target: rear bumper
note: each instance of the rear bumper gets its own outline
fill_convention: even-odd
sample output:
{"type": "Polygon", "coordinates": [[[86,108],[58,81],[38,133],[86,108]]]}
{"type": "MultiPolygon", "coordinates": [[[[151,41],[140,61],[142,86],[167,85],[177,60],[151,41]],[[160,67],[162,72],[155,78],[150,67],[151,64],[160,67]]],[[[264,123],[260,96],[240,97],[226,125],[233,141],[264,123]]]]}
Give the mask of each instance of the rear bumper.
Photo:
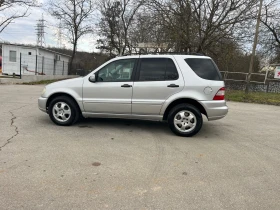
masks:
{"type": "Polygon", "coordinates": [[[46,103],[47,105],[47,98],[40,97],[38,100],[38,106],[41,111],[46,112],[47,112],[46,103]]]}
{"type": "Polygon", "coordinates": [[[206,111],[207,115],[209,121],[216,120],[223,118],[227,115],[228,111],[228,107],[227,107],[225,99],[220,101],[200,101],[201,105],[202,104],[206,111]]]}

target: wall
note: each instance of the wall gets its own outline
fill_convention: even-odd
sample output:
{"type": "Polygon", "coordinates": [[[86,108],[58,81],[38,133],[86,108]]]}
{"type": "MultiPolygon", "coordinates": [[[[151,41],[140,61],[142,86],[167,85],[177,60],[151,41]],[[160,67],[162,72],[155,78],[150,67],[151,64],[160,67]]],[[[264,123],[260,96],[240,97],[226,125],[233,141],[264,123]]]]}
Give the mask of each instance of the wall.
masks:
{"type": "Polygon", "coordinates": [[[2,44],[2,55],[3,59],[2,61],[3,65],[2,69],[3,69],[2,74],[14,75],[12,74],[20,75],[20,66],[21,68],[21,75],[34,75],[38,74],[47,75],[68,75],[68,63],[70,57],[62,55],[60,55],[60,61],[56,61],[55,58],[56,52],[52,52],[47,50],[34,47],[22,46],[2,44]],[[16,62],[10,62],[10,50],[16,51],[16,62]],[[20,61],[20,53],[22,53],[21,60],[21,64],[20,61]],[[35,64],[37,60],[37,65],[35,64]]]}
{"type": "Polygon", "coordinates": [[[10,78],[0,78],[0,84],[19,84],[23,83],[34,82],[48,80],[52,80],[67,79],[79,77],[80,76],[74,75],[22,75],[22,79],[10,78]]]}
{"type": "MultiPolygon", "coordinates": [[[[36,49],[28,47],[19,46],[13,45],[7,45],[3,44],[2,47],[2,73],[3,73],[11,75],[14,73],[16,74],[20,74],[20,53],[22,53],[28,55],[29,51],[32,55],[30,56],[36,55],[36,49]],[[9,57],[10,57],[10,53],[11,49],[12,51],[16,51],[16,62],[10,62],[9,57]]],[[[25,65],[29,65],[30,68],[35,68],[35,62],[29,62],[27,56],[26,60],[22,60],[22,64],[25,65]]],[[[26,74],[30,74],[32,73],[26,72],[26,74]]]]}

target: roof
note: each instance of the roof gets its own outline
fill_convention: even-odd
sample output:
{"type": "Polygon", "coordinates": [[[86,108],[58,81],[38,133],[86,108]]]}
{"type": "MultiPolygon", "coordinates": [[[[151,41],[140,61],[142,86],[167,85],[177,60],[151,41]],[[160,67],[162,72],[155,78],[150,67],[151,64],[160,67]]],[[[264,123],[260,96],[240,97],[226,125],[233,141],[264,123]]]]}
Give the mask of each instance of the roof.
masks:
{"type": "Polygon", "coordinates": [[[134,58],[139,58],[140,55],[143,58],[155,58],[159,57],[157,58],[168,57],[180,57],[184,59],[189,58],[194,58],[209,59],[210,57],[202,55],[191,55],[185,54],[187,55],[181,54],[170,54],[166,53],[168,54],[147,54],[135,55],[135,54],[116,57],[116,59],[134,58]]]}
{"type": "Polygon", "coordinates": [[[38,47],[40,49],[51,52],[56,54],[65,56],[70,57],[72,56],[68,55],[54,51],[44,48],[38,47]]]}
{"type": "Polygon", "coordinates": [[[199,56],[203,56],[205,55],[201,53],[191,52],[143,52],[141,51],[137,53],[133,53],[124,55],[122,56],[138,55],[192,55],[199,56]]]}
{"type": "Polygon", "coordinates": [[[29,45],[17,44],[4,43],[0,43],[0,45],[9,45],[22,47],[29,48],[44,50],[50,52],[60,55],[70,57],[72,56],[68,55],[58,52],[54,51],[53,51],[43,47],[29,45]]]}

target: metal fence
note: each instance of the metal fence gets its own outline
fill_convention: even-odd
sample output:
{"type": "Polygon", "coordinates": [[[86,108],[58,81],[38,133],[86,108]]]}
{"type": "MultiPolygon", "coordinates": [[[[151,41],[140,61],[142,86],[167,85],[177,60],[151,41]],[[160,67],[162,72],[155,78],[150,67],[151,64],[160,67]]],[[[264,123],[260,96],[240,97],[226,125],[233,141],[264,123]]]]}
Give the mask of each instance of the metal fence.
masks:
{"type": "MultiPolygon", "coordinates": [[[[280,93],[280,81],[279,79],[275,79],[273,78],[273,74],[269,74],[269,72],[264,73],[252,73],[251,76],[249,88],[250,91],[255,92],[280,93]]],[[[227,72],[223,71],[221,73],[225,82],[227,90],[245,90],[247,81],[248,81],[248,77],[249,73],[239,72],[227,72]]]]}
{"type": "Polygon", "coordinates": [[[34,56],[28,55],[24,55],[22,54],[20,59],[21,73],[23,75],[68,75],[68,62],[63,61],[44,57],[35,55],[34,56]]]}
{"type": "Polygon", "coordinates": [[[68,62],[66,61],[49,58],[43,57],[45,56],[32,55],[24,54],[20,54],[20,56],[16,57],[14,57],[11,61],[11,58],[6,56],[2,57],[2,74],[6,77],[22,78],[20,77],[23,75],[68,75],[68,62]]]}

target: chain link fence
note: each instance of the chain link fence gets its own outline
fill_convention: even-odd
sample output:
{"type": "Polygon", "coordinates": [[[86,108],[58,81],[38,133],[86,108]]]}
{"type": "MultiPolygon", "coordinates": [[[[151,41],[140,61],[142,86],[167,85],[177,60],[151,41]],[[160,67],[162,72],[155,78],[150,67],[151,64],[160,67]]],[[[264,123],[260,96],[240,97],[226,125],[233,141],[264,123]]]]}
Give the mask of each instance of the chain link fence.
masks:
{"type": "MultiPolygon", "coordinates": [[[[250,81],[249,90],[253,92],[259,92],[276,93],[280,93],[280,81],[279,79],[275,79],[273,78],[273,74],[256,73],[252,73],[250,81]]],[[[239,72],[228,72],[222,71],[221,73],[224,79],[226,86],[227,90],[240,90],[245,91],[246,85],[248,78],[249,73],[239,72]]]]}

